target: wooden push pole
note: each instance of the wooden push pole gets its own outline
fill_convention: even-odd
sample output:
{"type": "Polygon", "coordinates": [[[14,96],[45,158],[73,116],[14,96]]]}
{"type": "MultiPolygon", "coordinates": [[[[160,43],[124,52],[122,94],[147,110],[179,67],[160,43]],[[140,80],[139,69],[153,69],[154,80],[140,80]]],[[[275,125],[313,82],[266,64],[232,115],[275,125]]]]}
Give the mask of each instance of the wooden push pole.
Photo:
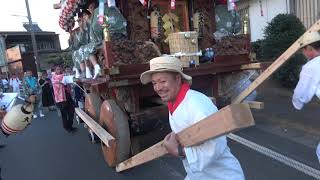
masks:
{"type": "Polygon", "coordinates": [[[314,24],[297,40],[275,61],[259,76],[252,83],[252,84],[239,95],[238,95],[232,103],[240,103],[258,87],[263,82],[279,68],[295,53],[299,50],[301,45],[300,45],[299,41],[300,41],[302,37],[308,33],[315,31],[319,31],[320,29],[320,20],[319,20],[314,24]]]}
{"type": "MultiPolygon", "coordinates": [[[[178,140],[183,147],[187,147],[199,144],[209,139],[214,138],[254,125],[254,120],[250,110],[249,104],[241,104],[234,104],[230,105],[211,115],[203,119],[197,123],[183,130],[177,134],[178,140]]],[[[162,141],[143,151],[129,159],[123,162],[116,166],[116,171],[119,172],[136,166],[160,157],[168,153],[166,149],[163,145],[163,141],[162,141]]]]}
{"type": "Polygon", "coordinates": [[[92,129],[105,145],[109,147],[109,142],[111,141],[115,141],[115,138],[111,135],[97,123],[88,115],[82,110],[79,108],[75,108],[75,111],[78,116],[87,124],[90,129],[92,129]]]}

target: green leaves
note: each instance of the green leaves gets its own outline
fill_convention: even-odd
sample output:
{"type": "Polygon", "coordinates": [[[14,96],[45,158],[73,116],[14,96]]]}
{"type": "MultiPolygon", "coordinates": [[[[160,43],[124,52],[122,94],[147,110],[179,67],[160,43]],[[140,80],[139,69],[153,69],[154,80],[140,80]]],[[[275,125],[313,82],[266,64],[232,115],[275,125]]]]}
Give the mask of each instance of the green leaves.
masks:
{"type": "Polygon", "coordinates": [[[64,51],[66,52],[54,53],[48,54],[46,58],[44,59],[46,60],[48,64],[56,65],[71,66],[71,67],[73,66],[72,55],[72,51],[64,51]]]}
{"type": "MultiPolygon", "coordinates": [[[[306,30],[304,26],[299,19],[295,16],[291,14],[279,14],[271,21],[265,29],[264,34],[264,40],[260,40],[252,44],[253,50],[257,55],[258,60],[265,61],[275,60],[293,44],[306,30]]],[[[299,74],[302,66],[306,61],[305,57],[302,54],[298,53],[289,59],[290,60],[285,64],[274,74],[274,78],[278,80],[284,87],[291,88],[295,87],[299,79],[299,74]]]]}

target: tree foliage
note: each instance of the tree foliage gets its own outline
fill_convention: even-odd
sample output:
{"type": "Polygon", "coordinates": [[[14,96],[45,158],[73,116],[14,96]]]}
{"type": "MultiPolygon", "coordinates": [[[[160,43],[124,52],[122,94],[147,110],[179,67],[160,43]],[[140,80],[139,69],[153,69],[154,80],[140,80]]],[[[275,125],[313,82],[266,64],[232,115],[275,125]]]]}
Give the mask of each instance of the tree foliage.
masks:
{"type": "MultiPolygon", "coordinates": [[[[260,57],[260,60],[265,61],[275,60],[293,44],[306,30],[304,26],[300,20],[295,16],[291,14],[279,14],[268,24],[264,31],[264,39],[255,46],[256,50],[260,57]]],[[[299,79],[299,74],[301,67],[306,61],[305,57],[301,53],[297,53],[290,58],[273,76],[285,87],[290,88],[294,87],[297,83],[299,79]]]]}
{"type": "Polygon", "coordinates": [[[73,66],[72,55],[72,51],[64,51],[66,52],[57,53],[53,53],[49,54],[47,58],[45,59],[47,59],[47,63],[54,65],[59,65],[68,66],[72,67],[73,66]]]}

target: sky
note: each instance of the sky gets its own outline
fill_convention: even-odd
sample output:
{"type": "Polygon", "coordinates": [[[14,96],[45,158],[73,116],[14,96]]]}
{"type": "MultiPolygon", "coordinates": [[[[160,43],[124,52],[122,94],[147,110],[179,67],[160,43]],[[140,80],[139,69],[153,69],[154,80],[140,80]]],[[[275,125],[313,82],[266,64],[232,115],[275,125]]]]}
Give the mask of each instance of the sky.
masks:
{"type": "MultiPolygon", "coordinates": [[[[69,34],[60,28],[58,22],[60,11],[60,9],[53,9],[53,4],[58,3],[60,0],[29,0],[29,5],[32,21],[38,23],[39,27],[44,31],[51,31],[56,32],[59,36],[60,40],[61,48],[64,49],[68,47],[68,41],[69,34]]],[[[25,0],[0,0],[1,4],[0,19],[0,31],[25,31],[22,24],[24,22],[28,22],[27,16],[27,12],[25,2],[25,0]],[[13,15],[18,15],[18,17],[13,15]]]]}

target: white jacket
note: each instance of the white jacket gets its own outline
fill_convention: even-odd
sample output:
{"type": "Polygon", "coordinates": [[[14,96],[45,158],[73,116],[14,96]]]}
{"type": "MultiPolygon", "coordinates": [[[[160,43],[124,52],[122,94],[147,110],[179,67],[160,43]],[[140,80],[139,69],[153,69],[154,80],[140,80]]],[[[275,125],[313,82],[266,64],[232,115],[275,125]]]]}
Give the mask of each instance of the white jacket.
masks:
{"type": "MultiPolygon", "coordinates": [[[[195,180],[207,180],[211,179],[216,180],[243,180],[244,178],[243,172],[239,162],[231,153],[227,143],[226,137],[223,136],[218,138],[209,140],[199,145],[185,148],[186,158],[183,162],[187,175],[186,179],[195,180]]],[[[169,121],[173,132],[177,133],[210,115],[218,111],[217,108],[208,97],[201,93],[193,90],[188,90],[183,100],[172,114],[169,111],[169,121]]]]}
{"type": "Polygon", "coordinates": [[[314,95],[316,95],[320,100],[320,56],[317,57],[311,60],[303,66],[301,73],[300,71],[300,76],[299,81],[294,91],[294,96],[293,94],[292,102],[295,108],[299,110],[301,110],[306,103],[310,102],[314,95]]]}
{"type": "Polygon", "coordinates": [[[9,85],[12,87],[13,91],[13,92],[18,93],[20,92],[20,87],[21,81],[17,78],[10,78],[9,85]]]}

